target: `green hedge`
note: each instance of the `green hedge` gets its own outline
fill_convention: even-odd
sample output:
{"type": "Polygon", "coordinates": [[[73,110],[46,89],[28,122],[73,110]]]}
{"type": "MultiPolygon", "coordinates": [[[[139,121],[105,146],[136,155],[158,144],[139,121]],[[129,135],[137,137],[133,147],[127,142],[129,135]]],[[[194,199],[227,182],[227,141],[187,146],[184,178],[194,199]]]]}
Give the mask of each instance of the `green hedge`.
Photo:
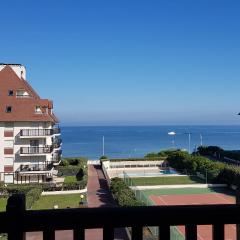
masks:
{"type": "Polygon", "coordinates": [[[110,189],[114,199],[118,204],[120,206],[140,206],[144,204],[137,200],[132,190],[126,185],[122,179],[118,178],[114,178],[111,180],[110,189]]]}
{"type": "Polygon", "coordinates": [[[200,156],[191,155],[186,152],[177,151],[172,153],[168,156],[167,160],[169,163],[169,165],[177,170],[181,171],[183,170],[187,170],[187,172],[191,174],[195,174],[199,172],[205,176],[206,172],[209,181],[214,181],[212,182],[220,181],[219,175],[222,170],[226,167],[226,164],[219,162],[210,160],[210,159],[200,156]]]}
{"type": "Polygon", "coordinates": [[[69,165],[82,167],[87,166],[87,160],[89,159],[82,157],[74,157],[72,158],[66,158],[62,159],[61,164],[60,162],[60,166],[67,166],[69,165]]]}
{"type": "Polygon", "coordinates": [[[14,194],[25,194],[26,200],[26,208],[29,209],[31,208],[34,202],[40,198],[42,190],[42,186],[40,185],[35,184],[31,185],[15,185],[11,184],[7,186],[1,186],[0,189],[1,194],[5,194],[7,196],[14,194]]]}
{"type": "Polygon", "coordinates": [[[80,169],[79,166],[74,166],[71,165],[67,166],[58,166],[58,176],[71,176],[75,175],[73,176],[77,175],[80,169]]]}
{"type": "MultiPolygon", "coordinates": [[[[201,172],[205,177],[206,171],[207,173],[208,180],[213,182],[220,183],[224,183],[230,185],[235,185],[240,188],[240,167],[235,166],[224,163],[214,160],[208,159],[208,158],[196,155],[191,155],[186,152],[176,151],[168,155],[167,160],[170,166],[180,171],[186,169],[189,173],[196,174],[196,172],[201,172]]],[[[214,146],[210,148],[211,152],[217,150],[221,151],[221,149],[214,146]]],[[[210,151],[208,149],[205,153],[208,155],[210,151]]]]}

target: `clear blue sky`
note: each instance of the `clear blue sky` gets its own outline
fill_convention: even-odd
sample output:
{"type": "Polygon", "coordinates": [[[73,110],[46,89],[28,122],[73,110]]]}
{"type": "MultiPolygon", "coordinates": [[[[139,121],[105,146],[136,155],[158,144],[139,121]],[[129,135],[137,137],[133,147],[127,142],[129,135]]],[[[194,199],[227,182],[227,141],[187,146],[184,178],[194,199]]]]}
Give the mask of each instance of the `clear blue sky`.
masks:
{"type": "Polygon", "coordinates": [[[109,125],[195,124],[240,124],[240,118],[235,115],[240,109],[240,5],[240,1],[202,0],[194,1],[174,0],[153,0],[83,1],[46,1],[23,0],[25,1],[2,1],[0,18],[1,22],[0,53],[0,62],[26,64],[28,80],[42,97],[53,99],[56,113],[60,118],[63,124],[86,125],[109,125]]]}

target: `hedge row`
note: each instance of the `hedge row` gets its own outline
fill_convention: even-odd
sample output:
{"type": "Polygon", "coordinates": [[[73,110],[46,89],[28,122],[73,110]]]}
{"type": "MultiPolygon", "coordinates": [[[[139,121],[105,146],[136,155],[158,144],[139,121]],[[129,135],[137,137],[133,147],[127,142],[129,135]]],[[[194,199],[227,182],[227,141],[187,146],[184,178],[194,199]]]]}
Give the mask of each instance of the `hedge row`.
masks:
{"type": "Polygon", "coordinates": [[[215,161],[213,161],[207,158],[200,156],[191,155],[186,152],[178,151],[177,151],[170,153],[167,159],[169,163],[169,165],[177,170],[187,170],[187,172],[191,174],[195,174],[199,172],[205,176],[207,172],[207,177],[209,181],[215,182],[220,181],[218,177],[220,172],[224,169],[226,165],[223,163],[215,161]]]}
{"type": "Polygon", "coordinates": [[[118,204],[120,206],[140,206],[144,204],[137,200],[132,190],[126,185],[122,179],[118,178],[114,178],[111,180],[110,189],[114,199],[118,204]]]}
{"type": "Polygon", "coordinates": [[[208,180],[213,182],[220,183],[224,183],[229,185],[235,185],[240,188],[240,167],[233,166],[228,164],[208,159],[208,158],[200,156],[195,155],[191,155],[185,152],[175,151],[177,152],[172,152],[168,157],[167,159],[171,167],[172,167],[178,170],[186,169],[189,172],[194,174],[197,172],[199,172],[205,175],[207,171],[207,174],[208,180]]]}
{"type": "Polygon", "coordinates": [[[210,156],[214,157],[218,159],[224,160],[224,156],[225,157],[238,161],[240,161],[240,152],[238,151],[233,151],[225,150],[217,146],[203,146],[199,147],[197,152],[201,155],[206,156],[210,156]]]}
{"type": "Polygon", "coordinates": [[[26,200],[26,208],[29,209],[31,208],[35,201],[36,201],[40,198],[42,191],[42,187],[37,185],[8,185],[7,187],[3,186],[0,187],[0,192],[2,196],[9,196],[13,194],[25,194],[26,200]]]}

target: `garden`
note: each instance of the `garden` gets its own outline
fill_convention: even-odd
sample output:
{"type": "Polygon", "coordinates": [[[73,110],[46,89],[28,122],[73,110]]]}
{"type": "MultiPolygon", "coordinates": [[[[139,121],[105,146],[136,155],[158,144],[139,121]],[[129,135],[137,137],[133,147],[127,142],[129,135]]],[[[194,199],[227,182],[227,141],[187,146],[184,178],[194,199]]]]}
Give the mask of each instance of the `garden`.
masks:
{"type": "Polygon", "coordinates": [[[50,195],[52,196],[41,196],[42,191],[60,191],[75,190],[84,189],[87,184],[87,159],[79,157],[80,158],[64,158],[61,163],[57,168],[58,172],[58,177],[64,178],[64,182],[59,184],[51,183],[45,183],[23,184],[16,184],[0,185],[0,211],[5,211],[8,197],[14,194],[25,194],[26,200],[26,209],[51,209],[54,205],[58,205],[60,208],[71,207],[78,207],[80,201],[86,202],[86,198],[85,194],[82,200],[80,198],[80,194],[50,195]]]}

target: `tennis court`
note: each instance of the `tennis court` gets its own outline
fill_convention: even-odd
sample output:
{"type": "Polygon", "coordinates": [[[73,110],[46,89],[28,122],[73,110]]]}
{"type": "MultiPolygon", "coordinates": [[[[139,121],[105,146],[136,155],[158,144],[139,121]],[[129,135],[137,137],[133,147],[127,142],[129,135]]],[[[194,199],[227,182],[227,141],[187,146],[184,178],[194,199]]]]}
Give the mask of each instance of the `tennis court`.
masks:
{"type": "MultiPolygon", "coordinates": [[[[143,191],[153,203],[155,205],[167,206],[168,205],[185,205],[218,204],[235,204],[235,198],[233,192],[227,189],[221,188],[217,188],[213,189],[211,188],[199,189],[191,188],[189,189],[185,188],[180,189],[165,189],[149,190],[143,191]]],[[[198,226],[198,240],[212,240],[212,226],[203,225],[205,226],[198,226]]],[[[236,225],[225,225],[225,239],[230,240],[236,240],[236,225]]],[[[182,235],[185,235],[185,226],[178,226],[177,228],[182,235]]]]}

